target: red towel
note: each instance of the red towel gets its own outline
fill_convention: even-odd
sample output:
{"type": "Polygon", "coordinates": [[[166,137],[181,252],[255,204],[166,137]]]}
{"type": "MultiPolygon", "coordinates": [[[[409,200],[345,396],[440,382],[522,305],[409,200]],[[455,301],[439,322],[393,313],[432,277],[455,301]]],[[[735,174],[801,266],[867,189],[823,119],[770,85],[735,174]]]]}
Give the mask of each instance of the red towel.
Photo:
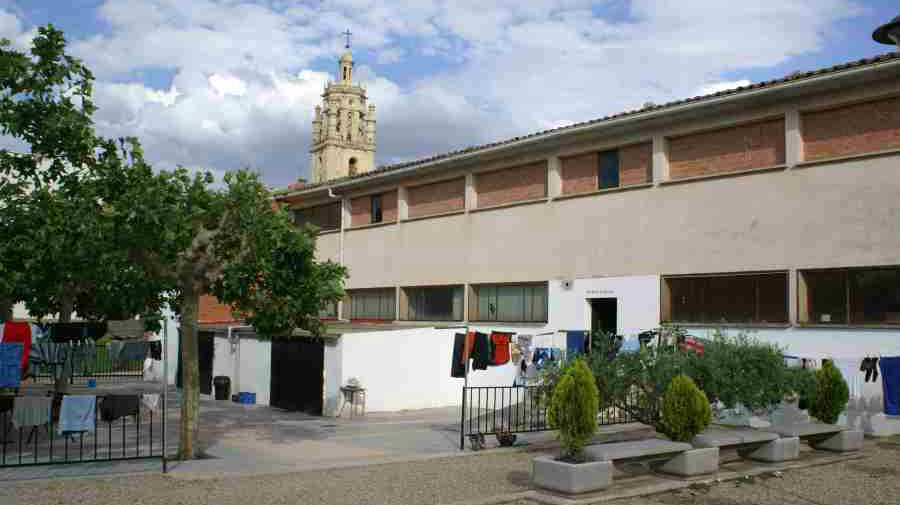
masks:
{"type": "Polygon", "coordinates": [[[510,359],[510,341],[512,334],[508,333],[492,332],[491,337],[493,352],[491,361],[493,365],[502,365],[508,363],[510,359]]]}
{"type": "Polygon", "coordinates": [[[468,359],[470,358],[471,352],[474,346],[476,331],[471,331],[466,334],[463,355],[463,363],[467,363],[468,359]]]}
{"type": "Polygon", "coordinates": [[[23,344],[22,361],[21,366],[23,377],[26,371],[32,342],[31,327],[29,323],[25,322],[6,322],[4,326],[3,337],[3,343],[8,344],[19,343],[23,344]]]}

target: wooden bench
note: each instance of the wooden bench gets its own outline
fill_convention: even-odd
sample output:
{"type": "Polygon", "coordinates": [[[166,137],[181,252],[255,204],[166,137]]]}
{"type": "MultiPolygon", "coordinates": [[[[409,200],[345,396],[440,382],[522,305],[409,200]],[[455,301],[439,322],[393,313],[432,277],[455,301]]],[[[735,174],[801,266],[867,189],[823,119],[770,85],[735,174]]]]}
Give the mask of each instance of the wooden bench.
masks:
{"type": "Polygon", "coordinates": [[[819,423],[798,423],[784,426],[774,426],[770,429],[784,438],[797,438],[806,442],[815,449],[837,452],[849,452],[862,449],[863,437],[862,431],[852,430],[845,426],[819,423]]]}
{"type": "Polygon", "coordinates": [[[708,448],[694,449],[690,444],[656,439],[593,445],[585,448],[586,456],[595,461],[608,461],[618,465],[629,463],[657,463],[656,470],[681,476],[691,476],[714,472],[718,470],[719,448],[708,448]]]}

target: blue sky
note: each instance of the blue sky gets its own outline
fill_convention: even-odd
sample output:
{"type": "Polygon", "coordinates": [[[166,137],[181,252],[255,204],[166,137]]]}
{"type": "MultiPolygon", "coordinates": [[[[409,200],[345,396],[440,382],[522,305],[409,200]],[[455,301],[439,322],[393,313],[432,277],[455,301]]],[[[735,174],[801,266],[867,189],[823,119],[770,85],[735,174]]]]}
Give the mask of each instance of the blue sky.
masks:
{"type": "Polygon", "coordinates": [[[52,23],[66,32],[72,53],[84,59],[96,75],[97,126],[106,136],[137,135],[144,142],[148,155],[160,169],[180,165],[219,173],[248,165],[259,170],[270,185],[283,186],[308,173],[311,114],[325,82],[333,75],[342,46],[341,31],[351,28],[358,79],[368,88],[370,100],[378,106],[378,164],[389,164],[606,115],[654,101],[658,103],[853,60],[892,50],[871,40],[872,29],[900,13],[900,4],[887,0],[761,0],[741,3],[712,0],[666,0],[419,0],[413,3],[366,0],[66,0],[0,0],[0,35],[25,49],[37,25],[52,23]]]}

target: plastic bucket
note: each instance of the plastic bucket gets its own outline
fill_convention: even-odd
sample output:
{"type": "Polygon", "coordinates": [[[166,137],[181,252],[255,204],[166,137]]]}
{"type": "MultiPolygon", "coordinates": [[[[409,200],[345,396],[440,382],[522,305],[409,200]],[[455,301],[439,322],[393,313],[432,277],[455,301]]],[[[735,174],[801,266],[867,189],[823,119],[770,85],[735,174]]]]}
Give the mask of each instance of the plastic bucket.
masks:
{"type": "Polygon", "coordinates": [[[248,392],[240,392],[239,397],[240,403],[245,404],[256,404],[256,394],[248,392]]]}
{"type": "Polygon", "coordinates": [[[87,386],[90,388],[94,388],[97,386],[97,382],[96,379],[89,379],[87,383],[87,386]]]}

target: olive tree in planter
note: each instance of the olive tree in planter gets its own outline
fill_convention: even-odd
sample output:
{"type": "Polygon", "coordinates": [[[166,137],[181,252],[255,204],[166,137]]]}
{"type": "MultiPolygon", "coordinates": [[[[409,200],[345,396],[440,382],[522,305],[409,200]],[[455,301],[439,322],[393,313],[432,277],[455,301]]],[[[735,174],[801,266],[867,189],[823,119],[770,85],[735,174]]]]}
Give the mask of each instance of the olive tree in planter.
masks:
{"type": "Polygon", "coordinates": [[[579,359],[568,365],[553,389],[548,410],[548,420],[552,427],[556,428],[565,452],[558,458],[548,457],[538,457],[533,460],[533,481],[537,486],[567,493],[580,493],[603,489],[611,484],[612,468],[610,461],[587,461],[583,450],[596,431],[599,397],[596,382],[587,364],[579,359]]]}

